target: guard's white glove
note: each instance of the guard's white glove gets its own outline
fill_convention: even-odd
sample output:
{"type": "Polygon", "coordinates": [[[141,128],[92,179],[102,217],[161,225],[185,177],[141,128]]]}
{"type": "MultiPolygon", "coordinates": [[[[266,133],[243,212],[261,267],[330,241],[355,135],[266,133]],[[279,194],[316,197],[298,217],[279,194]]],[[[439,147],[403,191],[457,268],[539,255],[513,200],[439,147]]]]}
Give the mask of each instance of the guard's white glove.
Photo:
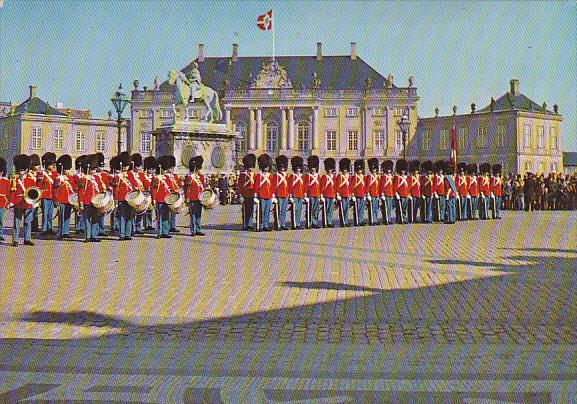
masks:
{"type": "Polygon", "coordinates": [[[289,201],[292,203],[290,204],[294,203],[294,199],[291,195],[289,198],[289,201]]]}
{"type": "Polygon", "coordinates": [[[469,194],[467,194],[467,199],[471,199],[471,195],[469,194]]]}
{"type": "Polygon", "coordinates": [[[356,197],[353,195],[351,198],[354,203],[356,201],[356,197]]]}
{"type": "Polygon", "coordinates": [[[305,196],[304,198],[304,202],[308,204],[310,200],[309,199],[309,198],[305,196]]]}
{"type": "Polygon", "coordinates": [[[400,195],[397,193],[395,193],[395,195],[396,199],[400,199],[400,195]]]}
{"type": "Polygon", "coordinates": [[[439,197],[438,193],[436,192],[434,192],[434,195],[435,199],[438,199],[439,197]]]}
{"type": "Polygon", "coordinates": [[[339,202],[340,201],[342,200],[342,197],[339,195],[337,195],[336,198],[339,202]]]}
{"type": "Polygon", "coordinates": [[[369,203],[372,199],[371,195],[367,195],[366,198],[368,202],[369,200],[369,203]]]}
{"type": "Polygon", "coordinates": [[[275,197],[274,196],[271,200],[272,205],[273,204],[277,204],[278,202],[277,198],[275,197]]]}
{"type": "Polygon", "coordinates": [[[240,196],[242,197],[239,197],[239,200],[241,204],[244,203],[244,197],[240,196]]]}
{"type": "Polygon", "coordinates": [[[493,192],[491,192],[490,195],[492,198],[495,196],[493,192]]]}
{"type": "Polygon", "coordinates": [[[324,203],[325,201],[324,195],[323,197],[321,194],[320,201],[324,203]]]}
{"type": "Polygon", "coordinates": [[[256,197],[254,197],[253,200],[255,203],[259,203],[259,199],[256,197]]]}
{"type": "Polygon", "coordinates": [[[485,196],[483,192],[480,193],[482,194],[480,194],[482,198],[485,198],[485,196]]]}
{"type": "Polygon", "coordinates": [[[413,199],[412,195],[409,194],[408,197],[409,200],[412,200],[413,199]]]}

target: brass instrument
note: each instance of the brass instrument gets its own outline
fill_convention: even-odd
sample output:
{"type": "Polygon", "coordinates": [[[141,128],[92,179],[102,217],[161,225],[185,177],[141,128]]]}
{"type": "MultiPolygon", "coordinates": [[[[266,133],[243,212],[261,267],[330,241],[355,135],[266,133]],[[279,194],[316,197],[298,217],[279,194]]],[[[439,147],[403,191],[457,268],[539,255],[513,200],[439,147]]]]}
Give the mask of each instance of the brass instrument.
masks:
{"type": "Polygon", "coordinates": [[[38,205],[40,201],[42,192],[40,188],[34,186],[30,186],[32,187],[27,188],[24,195],[24,199],[26,203],[33,206],[34,207],[38,205]]]}

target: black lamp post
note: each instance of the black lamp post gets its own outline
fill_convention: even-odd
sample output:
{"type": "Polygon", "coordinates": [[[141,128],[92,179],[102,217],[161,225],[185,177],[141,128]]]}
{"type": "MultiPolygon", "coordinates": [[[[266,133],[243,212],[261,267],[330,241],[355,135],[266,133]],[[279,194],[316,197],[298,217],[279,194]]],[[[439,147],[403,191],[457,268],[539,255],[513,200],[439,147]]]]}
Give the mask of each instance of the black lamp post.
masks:
{"type": "Polygon", "coordinates": [[[123,111],[128,103],[130,102],[128,98],[122,89],[122,85],[120,84],[118,89],[115,93],[111,99],[117,113],[118,134],[117,143],[117,153],[120,154],[121,152],[121,129],[122,115],[123,111]]]}
{"type": "Polygon", "coordinates": [[[406,161],[406,135],[407,135],[410,123],[408,118],[406,114],[403,114],[403,115],[399,121],[397,122],[402,134],[403,152],[403,157],[406,161]]]}

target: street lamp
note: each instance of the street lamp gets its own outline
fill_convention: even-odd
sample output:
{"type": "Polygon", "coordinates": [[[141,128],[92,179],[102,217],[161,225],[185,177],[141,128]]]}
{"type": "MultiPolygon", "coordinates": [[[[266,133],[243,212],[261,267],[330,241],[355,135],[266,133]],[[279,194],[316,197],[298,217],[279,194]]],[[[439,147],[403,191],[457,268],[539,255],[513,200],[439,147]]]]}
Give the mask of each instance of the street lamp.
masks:
{"type": "Polygon", "coordinates": [[[409,119],[406,114],[403,114],[401,118],[397,123],[402,134],[403,152],[403,157],[406,161],[406,136],[408,132],[409,126],[410,124],[409,119]]]}
{"type": "Polygon", "coordinates": [[[126,106],[130,101],[122,89],[122,85],[120,84],[118,89],[115,93],[111,99],[111,103],[112,102],[118,115],[117,120],[118,127],[117,150],[118,154],[122,153],[121,152],[121,131],[122,113],[126,106]]]}

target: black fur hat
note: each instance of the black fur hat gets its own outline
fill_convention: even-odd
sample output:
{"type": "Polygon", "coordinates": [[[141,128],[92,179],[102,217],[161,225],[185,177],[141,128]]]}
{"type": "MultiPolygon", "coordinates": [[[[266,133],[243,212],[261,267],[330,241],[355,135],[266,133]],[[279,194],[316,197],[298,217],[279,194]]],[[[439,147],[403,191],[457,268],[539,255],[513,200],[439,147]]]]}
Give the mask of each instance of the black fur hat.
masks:
{"type": "Polygon", "coordinates": [[[171,168],[170,161],[170,156],[166,155],[163,155],[158,158],[158,162],[162,170],[167,170],[170,166],[171,168]]]}
{"type": "Polygon", "coordinates": [[[196,164],[196,157],[191,157],[189,160],[188,165],[188,169],[189,167],[190,172],[194,173],[197,169],[196,164]]]}
{"type": "Polygon", "coordinates": [[[31,166],[31,161],[30,157],[25,154],[18,154],[20,155],[15,155],[13,159],[13,163],[17,171],[22,170],[28,170],[31,166]]]}
{"type": "Polygon", "coordinates": [[[467,163],[465,162],[459,162],[457,165],[457,172],[466,172],[467,168],[467,163]]]}
{"type": "Polygon", "coordinates": [[[121,166],[131,166],[131,155],[126,151],[119,153],[119,159],[121,166]]]}
{"type": "Polygon", "coordinates": [[[195,157],[196,165],[197,170],[202,169],[204,160],[202,159],[204,158],[200,155],[199,155],[195,157]]]}
{"type": "Polygon", "coordinates": [[[350,169],[351,164],[351,160],[347,158],[343,158],[339,160],[339,170],[342,171],[349,171],[350,169]]]}
{"type": "Polygon", "coordinates": [[[121,170],[119,157],[117,156],[115,156],[111,158],[109,163],[111,171],[119,171],[121,170]]]}
{"type": "Polygon", "coordinates": [[[379,167],[379,163],[377,158],[371,158],[367,161],[369,169],[370,170],[377,170],[378,172],[379,167]]]}
{"type": "Polygon", "coordinates": [[[142,167],[143,163],[143,159],[141,154],[139,153],[135,153],[131,155],[131,160],[134,164],[134,167],[142,167]]]}
{"type": "Polygon", "coordinates": [[[493,175],[500,175],[502,171],[502,167],[501,164],[494,164],[493,163],[492,168],[493,175]]]}
{"type": "Polygon", "coordinates": [[[103,153],[99,152],[97,153],[96,154],[98,162],[98,167],[99,167],[103,168],[105,165],[105,157],[103,153]]]}
{"type": "Polygon", "coordinates": [[[29,157],[29,164],[30,168],[34,167],[35,166],[40,166],[40,156],[39,158],[38,154],[31,154],[29,157]]]}
{"type": "Polygon", "coordinates": [[[170,155],[168,156],[169,168],[173,168],[176,167],[176,157],[172,155],[170,155]]]}
{"type": "Polygon", "coordinates": [[[319,162],[319,157],[315,155],[310,155],[307,160],[307,162],[309,169],[314,168],[318,171],[319,170],[320,160],[319,162]]]}
{"type": "Polygon", "coordinates": [[[445,174],[452,174],[454,170],[454,166],[451,162],[450,160],[446,160],[445,163],[444,170],[445,174]]]}
{"type": "Polygon", "coordinates": [[[287,170],[288,168],[288,160],[287,156],[283,155],[278,155],[275,160],[277,168],[277,170],[281,170],[282,169],[287,170]]]}
{"type": "Polygon", "coordinates": [[[159,166],[158,165],[156,158],[154,156],[150,156],[145,158],[143,163],[144,165],[144,169],[146,170],[151,169],[155,169],[159,166]]]}
{"type": "Polygon", "coordinates": [[[264,153],[258,156],[258,164],[260,169],[263,170],[266,168],[268,168],[270,169],[272,164],[272,160],[270,156],[268,154],[264,153]]]}
{"type": "Polygon", "coordinates": [[[414,173],[415,171],[419,172],[420,168],[420,161],[418,160],[411,160],[409,163],[409,172],[414,173]]]}
{"type": "Polygon", "coordinates": [[[246,169],[250,169],[255,167],[256,163],[256,157],[254,154],[250,153],[243,157],[243,164],[245,168],[246,169]]]}
{"type": "Polygon", "coordinates": [[[443,160],[437,160],[434,164],[434,166],[435,172],[444,171],[445,169],[445,161],[443,160]]]}
{"type": "Polygon", "coordinates": [[[326,158],[324,161],[324,165],[326,172],[333,171],[336,169],[336,162],[334,158],[326,158]]]}
{"type": "Polygon", "coordinates": [[[70,155],[66,154],[64,154],[57,159],[56,164],[57,171],[60,173],[63,171],[70,170],[72,167],[72,159],[70,155]]]}
{"type": "Polygon", "coordinates": [[[298,169],[302,169],[304,161],[302,157],[298,156],[293,156],[291,159],[291,166],[293,171],[295,171],[298,169]]]}
{"type": "Polygon", "coordinates": [[[386,173],[387,172],[392,171],[394,165],[392,160],[384,160],[381,165],[382,171],[386,173]]]}
{"type": "Polygon", "coordinates": [[[483,175],[491,172],[491,167],[490,163],[485,162],[480,165],[480,171],[483,175]]]}
{"type": "Polygon", "coordinates": [[[365,163],[364,159],[356,159],[354,163],[354,167],[355,173],[357,170],[361,170],[364,171],[365,169],[365,163]]]}
{"type": "Polygon", "coordinates": [[[470,176],[471,175],[477,174],[478,170],[477,164],[476,163],[472,163],[467,165],[467,172],[470,176]]]}
{"type": "Polygon", "coordinates": [[[421,165],[421,170],[426,173],[431,173],[435,170],[433,168],[433,164],[431,160],[425,160],[421,165]]]}
{"type": "Polygon", "coordinates": [[[408,166],[408,164],[406,160],[404,159],[399,159],[398,161],[397,159],[395,166],[395,170],[399,173],[402,171],[407,172],[408,166]]]}
{"type": "Polygon", "coordinates": [[[98,167],[98,157],[94,154],[90,154],[92,155],[85,156],[82,162],[82,170],[84,173],[88,173],[89,171],[98,167]]]}
{"type": "Polygon", "coordinates": [[[2,157],[0,157],[0,173],[5,174],[6,174],[7,168],[7,164],[6,160],[2,157]]]}
{"type": "Polygon", "coordinates": [[[54,165],[56,162],[56,154],[52,152],[46,152],[42,157],[42,164],[43,166],[54,165]]]}
{"type": "Polygon", "coordinates": [[[86,157],[86,155],[82,155],[76,158],[74,164],[76,172],[77,171],[81,170],[82,165],[84,160],[86,157]]]}

